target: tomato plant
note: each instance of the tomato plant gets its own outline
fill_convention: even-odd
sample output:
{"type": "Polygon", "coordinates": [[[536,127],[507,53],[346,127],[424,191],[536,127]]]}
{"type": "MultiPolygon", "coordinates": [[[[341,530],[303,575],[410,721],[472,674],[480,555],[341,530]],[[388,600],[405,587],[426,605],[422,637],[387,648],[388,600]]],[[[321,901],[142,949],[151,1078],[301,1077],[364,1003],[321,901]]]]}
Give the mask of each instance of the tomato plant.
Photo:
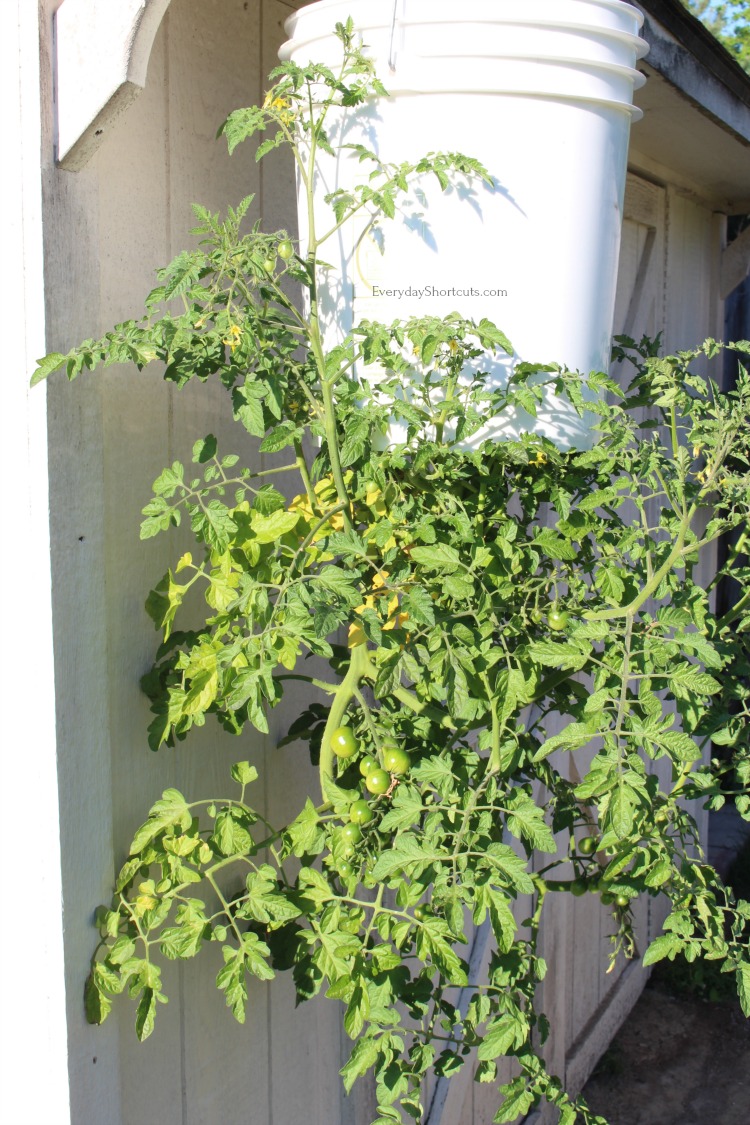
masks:
{"type": "MultiPolygon", "coordinates": [[[[500,1088],[496,1121],[512,1121],[546,1099],[565,1125],[596,1120],[547,1070],[536,988],[545,971],[538,944],[548,894],[598,890],[614,921],[611,963],[636,953],[632,905],[642,896],[666,895],[672,912],[643,960],[708,955],[733,974],[746,1015],[750,1013],[749,909],[702,859],[690,799],[717,809],[728,797],[750,819],[750,564],[750,381],[744,370],[729,394],[695,368],[721,353],[717,343],[661,358],[647,342],[620,341],[623,383],[592,372],[586,400],[581,377],[560,367],[519,364],[503,388],[485,378],[486,360],[513,352],[502,330],[485,320],[424,315],[385,325],[365,320],[326,350],[315,296],[326,275],[326,245],[364,208],[385,223],[421,175],[433,174],[443,183],[493,180],[470,156],[437,152],[394,166],[362,151],[369,173],[352,193],[333,192],[330,221],[322,225],[311,204],[306,246],[244,224],[249,198],[222,217],[197,207],[200,245],[162,269],[143,316],[40,364],[36,381],[63,367],[70,379],[101,364],[156,361],[174,385],[214,378],[227,388],[240,453],[221,449],[210,433],[196,441],[191,468],[176,460],[156,479],[140,531],[144,540],[187,522],[196,543],[155,583],[145,605],[164,642],[143,685],[153,707],[148,745],[174,747],[207,722],[269,736],[269,712],[284,701],[289,680],[308,685],[310,705],[291,721],[284,741],[307,747],[319,773],[312,793],[279,824],[270,824],[252,799],[258,769],[248,760],[235,763],[226,792],[188,796],[171,787],[153,804],[96,919],[100,934],[85,992],[87,1019],[100,1024],[123,991],[136,1000],[136,1034],[150,1036],[163,994],[159,961],[195,958],[210,942],[221,945],[223,964],[215,980],[235,1018],[244,1020],[249,977],[274,978],[273,937],[290,934],[299,1000],[322,991],[344,1005],[344,1028],[355,1044],[342,1073],[346,1089],[369,1070],[376,1073],[380,1123],[422,1118],[425,1073],[452,1074],[476,1059],[479,1079],[494,1082],[501,1057],[514,1057],[517,1076],[500,1088]],[[527,411],[550,392],[596,414],[600,439],[591,451],[565,452],[532,432],[467,453],[461,441],[507,411],[527,411]],[[494,942],[485,980],[472,979],[466,943],[487,918],[494,942]],[[707,584],[701,584],[704,558],[727,535],[733,544],[707,584]],[[306,298],[295,303],[275,279],[276,253],[306,298]],[[726,575],[741,587],[733,605],[717,610],[716,589],[726,575]],[[259,448],[282,462],[259,470],[242,463],[259,448]],[[404,427],[405,441],[387,445],[382,435],[393,418],[404,427]],[[299,490],[290,499],[274,483],[292,472],[299,490]],[[376,390],[361,368],[383,375],[376,390]]],[[[260,133],[259,158],[285,144],[309,193],[317,151],[330,147],[326,115],[386,93],[345,25],[337,29],[345,52],[342,70],[282,64],[263,106],[231,113],[223,128],[230,148],[260,133]]]]}

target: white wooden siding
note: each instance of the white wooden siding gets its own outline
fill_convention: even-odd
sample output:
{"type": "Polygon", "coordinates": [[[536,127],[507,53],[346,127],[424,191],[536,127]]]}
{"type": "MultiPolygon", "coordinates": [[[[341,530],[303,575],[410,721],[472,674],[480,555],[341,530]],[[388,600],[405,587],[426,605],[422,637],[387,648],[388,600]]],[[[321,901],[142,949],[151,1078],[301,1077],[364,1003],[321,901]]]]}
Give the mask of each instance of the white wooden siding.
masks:
{"type": "MultiPolygon", "coordinates": [[[[89,921],[97,902],[107,901],[112,875],[134,830],[163,786],[176,785],[188,795],[229,793],[229,763],[246,756],[258,763],[270,816],[285,817],[316,784],[304,748],[274,750],[280,719],[267,741],[251,733],[234,741],[210,723],[175,750],[151,754],[144,740],[150,712],[137,683],[153,657],[156,635],[143,611],[144,594],[189,543],[189,535],[138,542],[139,515],[156,474],[175,457],[188,462],[193,441],[211,431],[247,457],[250,443],[227,419],[227,396],[220,387],[192,386],[176,393],[156,375],[118,370],[82,379],[73,388],[51,383],[55,593],[58,693],[64,701],[60,722],[68,1013],[73,1119],[81,1125],[287,1125],[299,1122],[355,1122],[358,1095],[345,1103],[337,1071],[344,1058],[338,1006],[323,1000],[295,1008],[290,979],[252,986],[247,1024],[238,1028],[215,987],[218,949],[187,966],[169,965],[164,977],[171,1004],[160,1009],[156,1032],[146,1046],[135,1041],[132,1006],[120,1004],[102,1030],[88,1027],[81,1016],[81,989],[96,934],[89,921]]],[[[91,162],[77,175],[49,168],[47,266],[51,309],[49,346],[62,348],[140,310],[155,270],[188,244],[194,200],[218,211],[253,191],[255,214],[264,213],[269,228],[296,223],[292,166],[276,153],[258,167],[248,145],[229,158],[214,132],[230,109],[262,100],[265,80],[284,36],[281,23],[296,5],[274,0],[173,0],[154,43],[146,90],[117,122],[91,162]]]]}

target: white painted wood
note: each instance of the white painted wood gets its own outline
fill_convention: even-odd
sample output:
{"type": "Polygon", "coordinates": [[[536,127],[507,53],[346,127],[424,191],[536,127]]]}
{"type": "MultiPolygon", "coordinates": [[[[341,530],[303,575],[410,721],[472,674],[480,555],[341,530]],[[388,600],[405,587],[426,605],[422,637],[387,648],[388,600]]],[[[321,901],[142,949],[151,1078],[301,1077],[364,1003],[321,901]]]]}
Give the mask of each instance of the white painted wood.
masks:
{"type": "Polygon", "coordinates": [[[602,1007],[594,1012],[568,1054],[565,1082],[570,1093],[579,1093],[606,1046],[610,1043],[635,1004],[645,984],[648,975],[638,959],[630,962],[602,1007]]]}
{"type": "MultiPolygon", "coordinates": [[[[663,329],[665,281],[665,193],[663,188],[631,174],[627,178],[624,211],[624,218],[613,334],[627,334],[637,341],[644,335],[654,337],[663,329]]],[[[616,376],[620,369],[613,369],[616,376]]]]}
{"type": "Polygon", "coordinates": [[[117,117],[127,109],[145,85],[148,64],[153,41],[170,0],[64,0],[56,14],[57,153],[59,161],[69,170],[80,170],[90,158],[117,117]]]}
{"type": "MultiPolygon", "coordinates": [[[[86,222],[84,247],[93,257],[84,310],[76,310],[75,339],[137,310],[152,281],[151,271],[187,244],[193,199],[217,210],[263,188],[251,145],[228,157],[222,142],[214,141],[215,128],[233,107],[257,101],[262,94],[261,71],[271,67],[288,5],[174,0],[153,45],[147,90],[114,127],[86,168],[75,179],[58,172],[56,182],[69,188],[69,214],[78,207],[86,222]]],[[[210,725],[176,750],[153,755],[144,747],[148,708],[138,689],[138,676],[148,667],[157,637],[141,609],[144,593],[189,542],[178,535],[138,544],[139,511],[160,468],[174,457],[188,460],[195,437],[230,430],[232,447],[253,463],[255,443],[229,425],[226,394],[221,387],[192,387],[174,394],[157,376],[121,370],[60,389],[95,404],[101,441],[84,492],[88,512],[98,506],[105,529],[99,573],[106,577],[96,612],[107,627],[89,623],[82,635],[88,645],[94,631],[107,640],[93,684],[103,684],[108,698],[101,721],[111,738],[113,825],[101,825],[88,849],[114,848],[119,863],[123,846],[164,784],[176,784],[189,794],[227,791],[228,765],[240,756],[263,763],[263,740],[251,734],[235,742],[210,725]]],[[[121,1086],[112,1111],[126,1125],[158,1120],[161,1124],[293,1122],[304,1117],[335,1122],[342,1112],[340,1007],[321,1001],[295,1010],[290,980],[252,987],[248,1024],[238,1029],[213,984],[218,964],[204,959],[166,974],[172,1003],[161,1012],[154,1039],[143,1048],[133,1038],[131,1010],[124,1006],[110,1022],[119,1031],[121,1086]]],[[[287,819],[317,782],[300,746],[278,753],[270,745],[264,782],[271,817],[287,819]]],[[[273,224],[292,226],[294,181],[279,176],[266,179],[265,194],[273,224]]],[[[83,924],[73,978],[76,1000],[93,933],[83,924]]],[[[70,910],[83,920],[92,898],[88,879],[70,891],[70,910]]],[[[60,265],[74,253],[75,224],[60,214],[60,265]]],[[[84,1069],[87,1042],[112,1030],[81,1028],[75,1038],[80,1071],[84,1069]]],[[[81,432],[64,399],[58,439],[81,432]]],[[[94,1101],[81,1094],[77,1119],[98,1124],[94,1101]]],[[[81,487],[72,458],[65,479],[65,493],[75,495],[81,487]]],[[[75,601],[67,587],[60,595],[65,604],[75,601]]],[[[347,1103],[356,1110],[359,1093],[347,1103]]]]}
{"type": "Polygon", "coordinates": [[[748,227],[723,250],[721,257],[720,295],[722,300],[726,299],[729,295],[750,273],[750,227],[748,227]]]}
{"type": "Polygon", "coordinates": [[[677,350],[690,348],[702,342],[706,335],[713,335],[716,319],[712,286],[713,261],[718,258],[722,247],[716,245],[711,213],[696,202],[669,188],[667,194],[668,215],[667,278],[670,294],[668,302],[663,346],[667,353],[677,350]]]}
{"type": "Polygon", "coordinates": [[[49,592],[51,581],[48,511],[47,404],[44,390],[30,391],[28,381],[37,358],[45,352],[44,290],[40,164],[42,137],[39,56],[39,12],[35,4],[14,0],[0,7],[0,87],[5,143],[2,194],[8,271],[3,292],[4,317],[10,329],[4,335],[4,378],[0,387],[0,441],[11,483],[3,492],[3,514],[6,548],[0,556],[1,615],[6,636],[0,712],[0,789],[3,794],[3,833],[9,847],[2,873],[3,922],[0,928],[0,977],[4,1014],[0,1044],[0,1118],[15,1125],[70,1125],[60,858],[52,622],[49,592]],[[40,1082],[39,1059],[44,1059],[44,1079],[40,1082]]]}
{"type": "MultiPolygon", "coordinates": [[[[227,414],[226,392],[219,387],[173,396],[156,374],[139,376],[123,370],[82,380],[71,388],[56,382],[53,457],[56,466],[55,499],[63,523],[81,520],[82,539],[75,535],[58,572],[57,617],[69,646],[78,635],[81,651],[58,672],[68,684],[70,726],[64,730],[66,793],[92,792],[96,815],[84,818],[72,799],[64,822],[67,844],[66,910],[74,941],[68,946],[71,1043],[77,1122],[106,1123],[252,1121],[262,1125],[269,1119],[265,986],[256,987],[251,1018],[243,1030],[234,1024],[213,984],[217,965],[188,966],[182,982],[175,966],[166,975],[171,1004],[162,1011],[154,1038],[145,1048],[136,1043],[127,1004],[100,1031],[86,1027],[80,1018],[81,988],[95,935],[88,922],[92,907],[106,896],[127,840],[166,783],[202,792],[220,782],[224,794],[230,762],[253,754],[252,744],[236,744],[208,729],[195,744],[152,756],[144,744],[148,709],[137,682],[150,663],[157,638],[142,608],[145,593],[179,552],[175,538],[138,543],[139,513],[157,473],[174,455],[189,459],[193,439],[211,430],[221,435],[218,419],[227,414]],[[91,1073],[100,1074],[103,1048],[116,1069],[106,1091],[92,1083],[91,1073]]],[[[260,7],[240,2],[201,4],[176,0],[155,43],[146,93],[113,128],[99,152],[78,176],[54,172],[48,205],[55,230],[47,245],[54,296],[50,344],[64,346],[140,309],[156,268],[187,243],[193,198],[218,210],[258,186],[252,151],[229,158],[222,143],[214,141],[216,128],[230,108],[258,99],[260,7]]]]}
{"type": "MultiPolygon", "coordinates": [[[[425,1125],[444,1125],[456,1119],[456,1115],[465,1099],[468,1080],[471,1075],[471,1068],[465,1065],[459,1073],[452,1079],[441,1077],[436,1082],[425,1119],[425,1125]]],[[[484,981],[494,940],[489,917],[474,930],[470,954],[468,975],[471,986],[484,981]]],[[[460,990],[456,1005],[464,1018],[475,990],[470,986],[460,990]]]]}

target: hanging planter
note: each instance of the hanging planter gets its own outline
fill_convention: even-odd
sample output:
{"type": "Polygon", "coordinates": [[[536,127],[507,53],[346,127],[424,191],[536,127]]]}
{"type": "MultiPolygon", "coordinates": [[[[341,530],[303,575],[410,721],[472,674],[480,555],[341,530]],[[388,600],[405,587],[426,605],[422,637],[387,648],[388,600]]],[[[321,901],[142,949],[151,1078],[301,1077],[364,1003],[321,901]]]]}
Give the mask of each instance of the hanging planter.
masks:
{"type": "MultiPolygon", "coordinates": [[[[633,91],[645,81],[634,66],[648,48],[638,36],[643,17],[636,7],[614,0],[427,0],[320,0],[289,17],[281,57],[303,64],[316,59],[335,67],[342,47],[332,28],[350,15],[390,95],[343,112],[328,124],[338,155],[321,160],[316,195],[321,224],[330,212],[324,196],[365,182],[370,169],[352,150],[338,151],[339,144],[363,145],[388,163],[400,163],[416,151],[459,151],[479,159],[495,178],[495,186],[455,185],[443,192],[434,177],[425,177],[391,221],[375,226],[365,212],[339,232],[336,249],[327,244],[325,257],[333,266],[319,300],[331,346],[363,318],[386,322],[415,315],[460,313],[477,321],[486,316],[505,331],[517,349],[512,360],[495,361],[489,373],[494,385],[503,385],[516,362],[557,362],[584,373],[608,368],[614,306],[630,124],[641,115],[632,105],[633,91]]],[[[590,421],[561,400],[549,395],[535,419],[521,411],[495,419],[470,439],[472,449],[489,437],[502,439],[533,430],[567,448],[591,445],[590,421]]],[[[306,212],[300,207],[302,250],[305,244],[306,212]]],[[[390,440],[403,440],[403,432],[392,426],[390,440]]]]}

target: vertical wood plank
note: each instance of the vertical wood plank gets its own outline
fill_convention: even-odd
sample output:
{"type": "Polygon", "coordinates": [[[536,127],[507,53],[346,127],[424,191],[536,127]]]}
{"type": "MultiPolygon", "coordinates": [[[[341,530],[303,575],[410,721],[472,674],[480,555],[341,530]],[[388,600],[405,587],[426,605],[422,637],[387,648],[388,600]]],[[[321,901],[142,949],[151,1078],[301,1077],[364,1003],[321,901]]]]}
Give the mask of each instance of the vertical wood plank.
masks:
{"type": "Polygon", "coordinates": [[[56,719],[66,703],[57,697],[51,593],[52,573],[49,510],[55,496],[48,469],[48,399],[44,387],[30,388],[28,381],[46,344],[44,234],[46,217],[42,194],[42,165],[51,137],[47,28],[45,6],[12,0],[0,8],[0,102],[3,108],[3,168],[4,250],[9,264],[3,291],[5,376],[0,391],[0,440],[11,483],[3,492],[5,546],[0,563],[1,614],[6,637],[12,638],[3,663],[3,706],[0,715],[0,790],[3,794],[3,830],[6,841],[13,841],[24,859],[8,856],[4,873],[4,923],[0,931],[0,988],[6,1015],[0,1055],[0,1120],[18,1122],[20,1113],[52,1125],[71,1125],[71,1085],[81,1070],[105,1092],[117,1084],[113,1066],[105,1064],[94,1080],[92,1063],[73,1054],[66,1018],[65,958],[66,926],[61,912],[63,877],[60,839],[62,787],[58,781],[56,719]],[[44,1059],[43,1081],[37,1078],[38,1059],[44,1059]]]}
{"type": "MultiPolygon", "coordinates": [[[[168,567],[172,548],[166,536],[143,544],[139,540],[140,511],[150,495],[152,481],[168,461],[168,393],[158,373],[122,367],[96,375],[103,401],[103,441],[101,479],[104,500],[106,613],[103,630],[107,645],[108,719],[111,740],[113,833],[117,867],[123,860],[135,829],[145,818],[150,805],[167,785],[174,784],[172,753],[152,755],[145,741],[150,709],[138,681],[152,661],[156,635],[143,607],[147,590],[168,567]]],[[[167,65],[167,27],[162,25],[153,48],[147,87],[125,116],[120,118],[90,164],[98,185],[99,308],[102,329],[141,312],[145,293],[154,285],[154,270],[169,260],[169,244],[165,221],[168,196],[168,164],[165,158],[168,123],[164,93],[167,65]]],[[[176,966],[168,966],[163,983],[172,1003],[160,1009],[155,1036],[146,1047],[135,1039],[133,1002],[116,1005],[112,1017],[120,1023],[121,1102],[124,1123],[156,1118],[168,1125],[180,1125],[182,1119],[179,978],[176,966]]]]}
{"type": "Polygon", "coordinates": [[[716,296],[712,276],[715,272],[714,258],[719,252],[715,245],[714,219],[709,210],[670,187],[668,191],[669,220],[667,254],[667,274],[668,298],[664,347],[669,352],[690,348],[702,342],[716,325],[716,296]]]}
{"type": "MultiPolygon", "coordinates": [[[[168,18],[168,234],[171,256],[193,243],[187,232],[194,223],[191,204],[198,203],[221,215],[250,193],[257,195],[250,217],[257,217],[259,180],[252,141],[240,146],[230,158],[223,138],[216,138],[217,129],[232,109],[256,102],[260,93],[260,7],[242,0],[172,0],[168,18]]],[[[182,968],[181,1007],[183,1125],[211,1125],[219,1120],[227,1125],[266,1125],[270,1118],[269,1049],[266,1032],[270,985],[250,979],[246,1022],[241,1027],[234,1021],[214,983],[221,961],[219,948],[203,955],[201,964],[187,964],[182,968]]],[[[242,464],[259,469],[258,443],[232,421],[229,395],[217,381],[202,385],[196,381],[184,389],[171,389],[169,431],[175,457],[188,462],[193,442],[211,432],[217,436],[220,451],[240,454],[242,464]]],[[[238,740],[230,737],[211,719],[202,730],[196,730],[176,752],[174,766],[178,787],[187,794],[229,796],[233,790],[228,771],[233,760],[250,759],[263,771],[264,738],[249,726],[238,740]]],[[[227,894],[239,889],[239,876],[232,875],[226,885],[227,894]]],[[[249,797],[262,805],[263,782],[249,797]]],[[[175,537],[170,547],[176,559],[182,547],[175,537]]]]}

